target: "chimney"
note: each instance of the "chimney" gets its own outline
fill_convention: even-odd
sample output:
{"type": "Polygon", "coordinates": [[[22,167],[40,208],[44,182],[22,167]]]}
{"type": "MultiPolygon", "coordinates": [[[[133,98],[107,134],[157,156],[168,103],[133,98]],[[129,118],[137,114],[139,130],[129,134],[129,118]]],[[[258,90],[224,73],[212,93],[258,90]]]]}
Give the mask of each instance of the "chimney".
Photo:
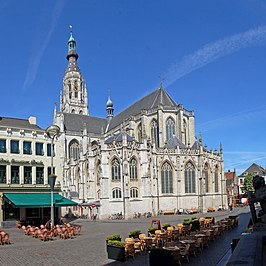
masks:
{"type": "Polygon", "coordinates": [[[29,123],[32,125],[36,125],[36,116],[30,116],[28,119],[29,123]]]}

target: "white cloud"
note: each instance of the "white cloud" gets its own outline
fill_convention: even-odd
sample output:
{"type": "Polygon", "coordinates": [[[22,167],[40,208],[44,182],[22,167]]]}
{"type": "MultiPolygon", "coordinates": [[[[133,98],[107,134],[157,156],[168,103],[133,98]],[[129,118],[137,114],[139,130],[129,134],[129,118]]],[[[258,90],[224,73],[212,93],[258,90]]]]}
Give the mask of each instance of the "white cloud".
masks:
{"type": "Polygon", "coordinates": [[[251,29],[245,32],[236,34],[232,36],[207,44],[201,48],[196,51],[192,54],[185,56],[177,63],[168,69],[163,75],[165,79],[164,86],[166,87],[170,85],[177,80],[193,71],[202,67],[220,58],[233,53],[241,49],[246,48],[251,46],[262,45],[266,44],[266,26],[261,26],[254,29],[251,29]]]}
{"type": "Polygon", "coordinates": [[[39,66],[44,53],[48,45],[53,32],[57,24],[57,22],[63,9],[65,2],[62,0],[54,2],[56,3],[53,10],[52,15],[50,28],[49,30],[42,39],[41,46],[32,53],[27,71],[27,72],[23,85],[22,90],[24,91],[30,86],[31,86],[34,81],[36,77],[39,66]]]}

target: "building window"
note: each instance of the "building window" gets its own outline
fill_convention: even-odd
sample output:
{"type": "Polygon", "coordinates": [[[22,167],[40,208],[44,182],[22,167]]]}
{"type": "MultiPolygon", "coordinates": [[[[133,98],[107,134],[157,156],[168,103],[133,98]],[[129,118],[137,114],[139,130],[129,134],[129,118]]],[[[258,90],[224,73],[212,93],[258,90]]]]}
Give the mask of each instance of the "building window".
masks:
{"type": "Polygon", "coordinates": [[[215,192],[218,192],[219,191],[218,178],[219,174],[218,169],[218,167],[216,167],[215,170],[214,182],[215,192]]]}
{"type": "Polygon", "coordinates": [[[6,166],[4,165],[0,165],[0,183],[2,184],[6,184],[6,166]]]}
{"type": "Polygon", "coordinates": [[[161,171],[162,190],[162,193],[173,193],[173,181],[172,172],[172,168],[170,164],[166,162],[166,163],[163,164],[161,171]]]}
{"type": "Polygon", "coordinates": [[[6,153],[6,140],[4,139],[0,139],[0,153],[6,153]]]}
{"type": "MultiPolygon", "coordinates": [[[[50,174],[51,176],[51,167],[48,167],[47,171],[48,170],[47,172],[48,174],[48,178],[50,174]]],[[[53,167],[53,174],[55,174],[55,167],[53,167]]]]}
{"type": "Polygon", "coordinates": [[[11,184],[19,184],[19,166],[11,166],[11,184]]]}
{"type": "Polygon", "coordinates": [[[137,179],[137,161],[133,158],[130,162],[130,179],[137,179]]]}
{"type": "Polygon", "coordinates": [[[152,140],[156,141],[155,142],[156,147],[159,147],[159,131],[158,124],[156,120],[153,120],[151,124],[151,136],[152,140]]]}
{"type": "Polygon", "coordinates": [[[72,142],[70,144],[70,158],[72,158],[74,160],[78,160],[80,158],[80,154],[79,145],[76,141],[72,142]]]}
{"type": "Polygon", "coordinates": [[[137,128],[137,138],[138,142],[142,142],[142,127],[141,123],[140,123],[137,128]]]}
{"type": "Polygon", "coordinates": [[[37,142],[35,146],[36,151],[36,155],[42,155],[40,156],[44,155],[43,148],[43,143],[39,143],[37,142]]]}
{"type": "Polygon", "coordinates": [[[205,191],[206,193],[210,192],[210,170],[207,164],[204,165],[203,173],[203,177],[205,180],[205,191]]]}
{"type": "Polygon", "coordinates": [[[42,167],[36,167],[36,184],[44,184],[44,168],[42,167]]]}
{"type": "Polygon", "coordinates": [[[194,193],[196,192],[195,175],[195,169],[192,163],[191,164],[190,162],[186,164],[185,169],[185,193],[194,193]]]}
{"type": "MultiPolygon", "coordinates": [[[[49,142],[47,145],[47,156],[51,156],[52,152],[51,145],[49,142]]],[[[53,156],[55,156],[55,146],[53,143],[53,156]]]]}
{"type": "Polygon", "coordinates": [[[19,152],[19,141],[15,140],[11,140],[11,153],[15,153],[18,154],[19,152]]]}
{"type": "Polygon", "coordinates": [[[122,198],[122,196],[121,189],[117,188],[113,189],[112,193],[112,197],[113,199],[117,199],[122,198]]]}
{"type": "Polygon", "coordinates": [[[28,155],[32,154],[31,147],[31,142],[27,141],[24,141],[23,144],[23,154],[28,154],[28,155]]]}
{"type": "Polygon", "coordinates": [[[168,118],[166,122],[166,141],[168,141],[174,134],[175,136],[175,123],[173,119],[172,118],[168,118]]]}
{"type": "Polygon", "coordinates": [[[134,188],[130,188],[130,198],[138,198],[138,189],[133,187],[134,188]]]}
{"type": "Polygon", "coordinates": [[[32,184],[32,167],[24,166],[24,184],[32,184]]]}
{"type": "Polygon", "coordinates": [[[121,180],[120,165],[118,161],[118,159],[114,159],[112,162],[112,180],[121,180]]]}

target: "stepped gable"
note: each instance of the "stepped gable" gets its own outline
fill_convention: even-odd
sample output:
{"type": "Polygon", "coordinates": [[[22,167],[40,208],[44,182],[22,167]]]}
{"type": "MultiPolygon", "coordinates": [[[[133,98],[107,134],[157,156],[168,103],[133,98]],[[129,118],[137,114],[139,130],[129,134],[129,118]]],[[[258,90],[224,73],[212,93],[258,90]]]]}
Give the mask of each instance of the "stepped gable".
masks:
{"type": "Polygon", "coordinates": [[[121,124],[125,120],[131,116],[134,116],[141,113],[141,110],[148,110],[162,106],[167,109],[175,107],[176,109],[177,105],[175,102],[165,90],[161,87],[160,87],[146,96],[141,99],[130,106],[113,118],[110,123],[109,130],[114,128],[121,124]]]}
{"type": "Polygon", "coordinates": [[[91,116],[83,115],[78,114],[64,113],[64,120],[65,130],[68,131],[72,131],[81,132],[83,129],[84,122],[87,126],[87,131],[88,133],[101,134],[105,129],[107,125],[107,120],[104,118],[95,117],[91,116]]]}

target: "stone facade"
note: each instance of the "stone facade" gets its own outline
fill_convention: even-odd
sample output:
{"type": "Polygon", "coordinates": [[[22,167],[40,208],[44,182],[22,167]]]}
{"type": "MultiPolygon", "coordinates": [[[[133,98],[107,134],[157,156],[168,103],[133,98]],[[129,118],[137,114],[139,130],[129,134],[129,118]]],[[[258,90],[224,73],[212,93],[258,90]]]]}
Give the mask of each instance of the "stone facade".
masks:
{"type": "Polygon", "coordinates": [[[68,64],[63,81],[63,89],[60,94],[60,110],[54,109],[54,123],[60,127],[61,131],[59,144],[60,154],[60,165],[62,165],[62,191],[65,196],[84,204],[91,205],[97,202],[97,214],[100,219],[108,218],[112,213],[121,213],[127,218],[133,217],[135,212],[149,212],[156,213],[162,210],[171,210],[196,208],[204,212],[210,207],[227,206],[222,149],[213,151],[202,145],[202,136],[198,141],[195,135],[194,118],[194,112],[185,109],[182,104],[177,104],[164,89],[161,84],[160,87],[115,116],[112,102],[109,95],[106,107],[106,118],[93,117],[88,115],[88,103],[86,86],[77,63],[76,43],[71,33],[68,43],[68,52],[67,56],[68,64]]]}
{"type": "MultiPolygon", "coordinates": [[[[0,118],[0,192],[2,208],[0,210],[0,222],[14,219],[25,220],[26,214],[26,208],[8,210],[11,205],[5,203],[2,196],[6,193],[35,193],[50,192],[50,187],[48,183],[48,176],[51,172],[51,141],[46,134],[44,129],[40,128],[36,123],[36,117],[31,116],[28,120],[24,119],[9,118],[3,117],[0,118]],[[17,212],[15,216],[13,211],[17,212]]],[[[54,172],[58,177],[56,185],[56,191],[61,185],[60,177],[62,176],[61,170],[63,168],[59,166],[60,161],[58,155],[59,142],[55,139],[54,148],[55,153],[54,160],[54,172]]]]}

